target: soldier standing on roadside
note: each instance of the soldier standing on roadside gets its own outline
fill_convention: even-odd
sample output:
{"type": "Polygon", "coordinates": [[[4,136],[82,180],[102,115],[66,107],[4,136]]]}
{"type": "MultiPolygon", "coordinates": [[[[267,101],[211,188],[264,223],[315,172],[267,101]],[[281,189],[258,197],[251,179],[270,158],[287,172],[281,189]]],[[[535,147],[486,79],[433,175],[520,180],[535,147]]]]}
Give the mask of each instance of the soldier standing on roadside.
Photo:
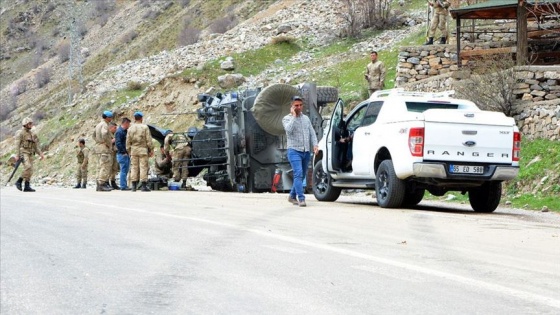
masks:
{"type": "Polygon", "coordinates": [[[148,164],[148,159],[154,155],[152,139],[148,126],[143,123],[143,113],[137,110],[134,114],[135,123],[128,129],[126,141],[126,150],[129,152],[131,160],[131,173],[130,175],[132,183],[132,192],[136,191],[139,179],[141,183],[141,191],[145,191],[149,192],[150,190],[147,186],[148,164]]]}
{"type": "Polygon", "coordinates": [[[85,146],[85,139],[79,139],[78,143],[77,158],[78,163],[77,172],[77,185],[73,188],[86,188],[88,172],[89,154],[90,149],[85,146]]]}
{"type": "Polygon", "coordinates": [[[21,158],[23,158],[23,172],[15,184],[17,189],[21,191],[22,189],[22,183],[24,180],[24,185],[23,192],[35,192],[35,189],[30,187],[30,180],[33,173],[33,157],[35,154],[39,154],[41,160],[45,158],[39,147],[39,141],[37,135],[31,130],[33,126],[33,122],[31,118],[27,117],[23,119],[22,124],[23,128],[16,133],[16,149],[17,151],[16,162],[21,158]]]}
{"type": "Polygon", "coordinates": [[[95,154],[97,158],[97,172],[96,176],[97,186],[96,191],[111,191],[112,189],[109,183],[109,179],[112,168],[112,162],[113,155],[112,148],[113,138],[109,130],[109,123],[112,121],[113,113],[109,111],[104,111],[102,115],[102,120],[96,127],[94,133],[94,141],[96,142],[95,149],[95,154]]]}
{"type": "Polygon", "coordinates": [[[385,86],[384,79],[385,81],[386,70],[383,62],[378,60],[378,53],[375,51],[371,51],[370,55],[371,61],[366,67],[364,78],[368,81],[368,85],[369,95],[372,95],[376,91],[383,89],[385,86]]]}

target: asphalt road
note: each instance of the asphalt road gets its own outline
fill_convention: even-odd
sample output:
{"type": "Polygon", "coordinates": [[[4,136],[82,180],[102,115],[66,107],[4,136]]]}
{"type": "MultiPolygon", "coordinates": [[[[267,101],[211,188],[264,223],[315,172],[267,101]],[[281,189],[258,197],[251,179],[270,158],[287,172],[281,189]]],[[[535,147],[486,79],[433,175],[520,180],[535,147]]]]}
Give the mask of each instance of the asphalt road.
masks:
{"type": "Polygon", "coordinates": [[[367,196],[342,196],[336,203],[322,203],[309,196],[307,209],[288,204],[286,194],[253,194],[173,191],[96,193],[92,189],[82,190],[38,187],[36,193],[23,193],[10,187],[0,189],[0,274],[2,314],[560,314],[560,214],[501,209],[492,214],[475,214],[467,206],[421,203],[417,209],[381,209],[367,196]]]}

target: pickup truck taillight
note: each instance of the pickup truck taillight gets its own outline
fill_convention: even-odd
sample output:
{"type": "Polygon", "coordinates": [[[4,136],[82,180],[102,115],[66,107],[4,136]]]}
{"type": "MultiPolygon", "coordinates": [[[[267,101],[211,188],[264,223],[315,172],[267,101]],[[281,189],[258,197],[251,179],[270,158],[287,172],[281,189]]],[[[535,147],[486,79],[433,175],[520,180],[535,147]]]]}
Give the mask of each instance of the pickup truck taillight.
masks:
{"type": "Polygon", "coordinates": [[[422,157],[423,155],[424,139],[424,128],[411,128],[409,132],[409,146],[411,154],[416,157],[422,157]]]}
{"type": "Polygon", "coordinates": [[[513,143],[513,148],[512,153],[513,161],[519,161],[520,157],[521,141],[521,134],[518,132],[514,132],[513,143]]]}

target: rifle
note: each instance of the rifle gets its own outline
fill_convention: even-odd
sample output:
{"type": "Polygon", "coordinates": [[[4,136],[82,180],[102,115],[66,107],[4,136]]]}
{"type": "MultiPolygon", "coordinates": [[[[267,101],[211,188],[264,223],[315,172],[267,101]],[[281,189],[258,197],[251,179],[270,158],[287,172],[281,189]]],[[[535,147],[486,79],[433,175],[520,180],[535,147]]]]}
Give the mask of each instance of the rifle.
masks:
{"type": "Polygon", "coordinates": [[[6,183],[6,187],[7,186],[9,182],[10,182],[20,165],[23,161],[24,160],[23,156],[20,156],[20,157],[17,161],[14,166],[14,170],[13,171],[9,177],[6,183]]]}

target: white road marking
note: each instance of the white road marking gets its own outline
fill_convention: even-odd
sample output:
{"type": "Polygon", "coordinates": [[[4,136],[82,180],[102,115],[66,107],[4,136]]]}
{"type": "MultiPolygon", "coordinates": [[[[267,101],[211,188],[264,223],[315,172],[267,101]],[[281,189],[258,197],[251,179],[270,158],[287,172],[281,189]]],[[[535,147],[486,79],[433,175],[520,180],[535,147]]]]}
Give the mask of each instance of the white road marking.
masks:
{"type": "MultiPolygon", "coordinates": [[[[507,295],[533,303],[537,303],[560,309],[560,300],[524,291],[463,276],[406,263],[384,258],[374,256],[325,244],[311,242],[293,237],[276,234],[266,231],[242,227],[232,224],[205,219],[151,211],[134,208],[130,208],[114,205],[110,205],[79,200],[72,200],[74,201],[99,207],[110,208],[117,210],[124,210],[139,213],[204,223],[228,228],[245,232],[249,232],[257,235],[315,249],[327,251],[336,253],[350,257],[357,258],[404,269],[430,276],[438,277],[446,280],[459,283],[481,289],[507,295]]],[[[57,200],[68,202],[71,200],[60,198],[42,197],[46,199],[57,200]]]]}

